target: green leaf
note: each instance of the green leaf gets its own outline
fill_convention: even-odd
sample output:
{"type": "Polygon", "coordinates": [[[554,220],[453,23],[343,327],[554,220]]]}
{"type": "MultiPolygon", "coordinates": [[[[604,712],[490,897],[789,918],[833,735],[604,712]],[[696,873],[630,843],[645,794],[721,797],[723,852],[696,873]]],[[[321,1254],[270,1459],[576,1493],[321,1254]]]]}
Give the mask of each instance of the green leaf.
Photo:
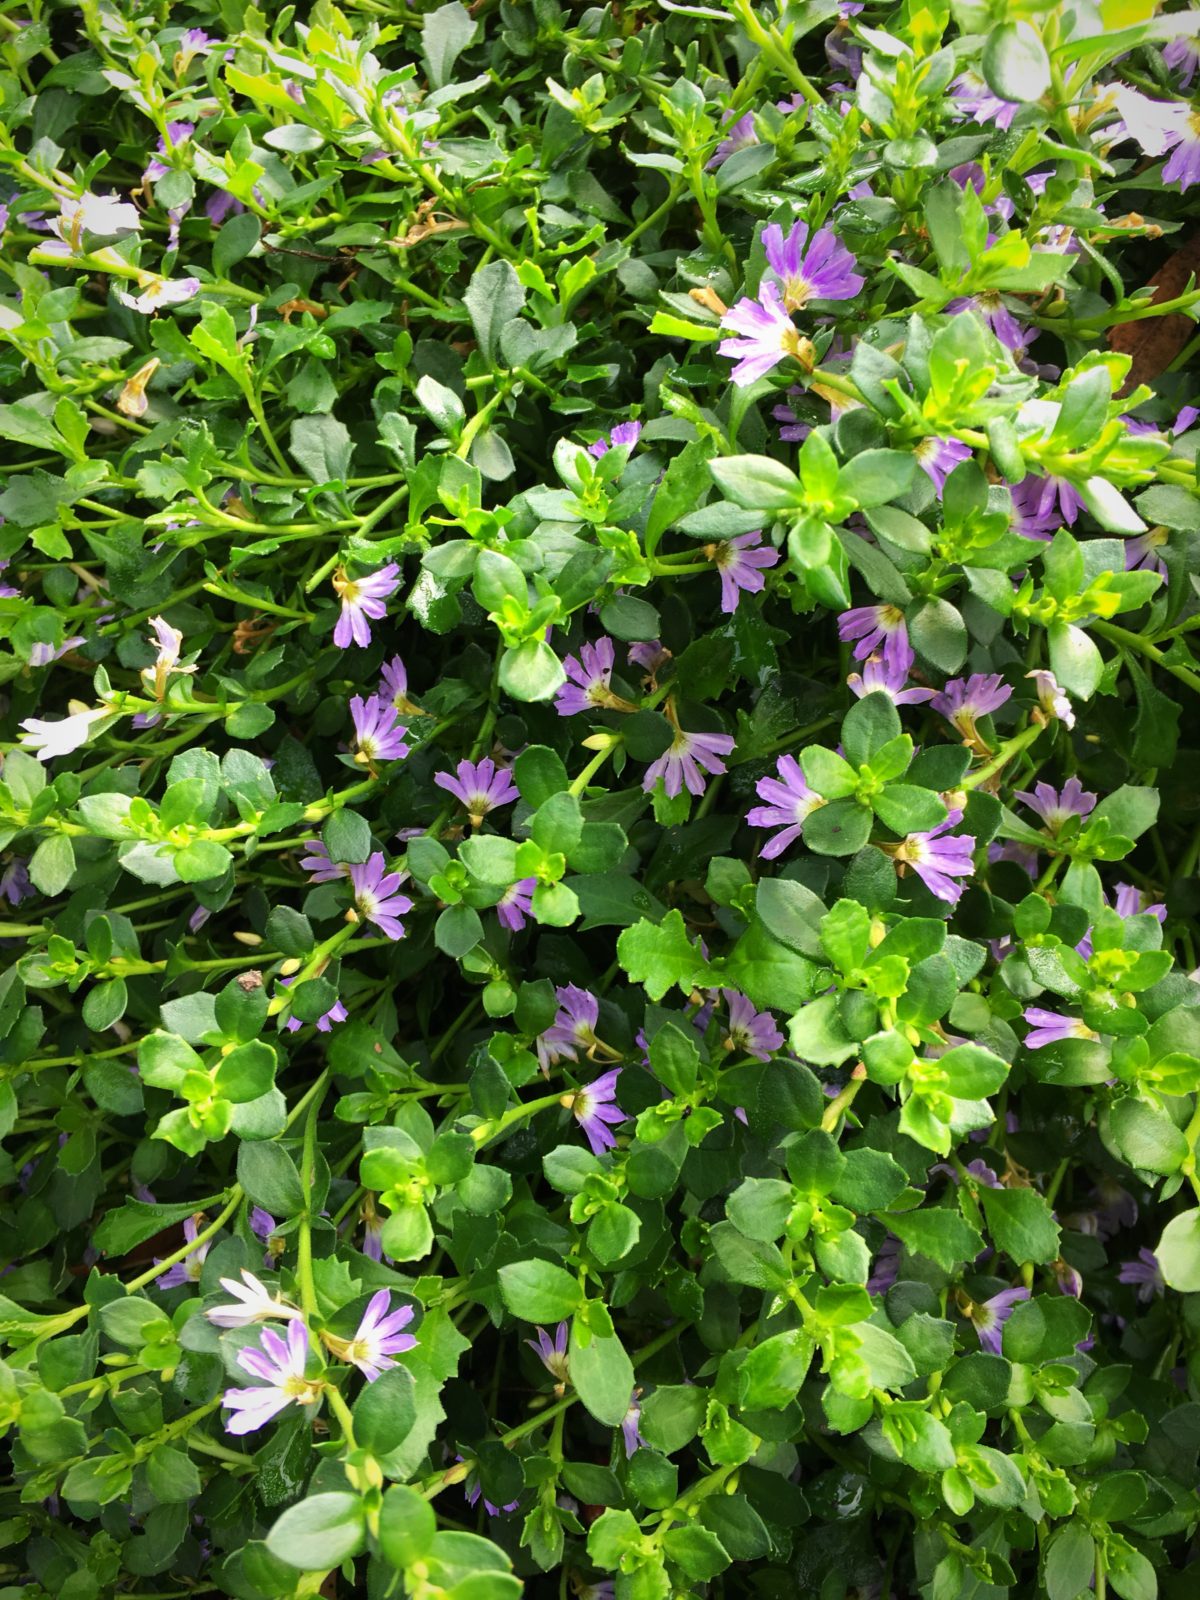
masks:
{"type": "Polygon", "coordinates": [[[573,1315],[582,1300],[582,1291],[578,1281],[562,1268],[540,1260],[535,1259],[502,1266],[498,1274],[501,1296],[507,1308],[522,1320],[537,1324],[556,1323],[573,1315]]]}
{"type": "Polygon", "coordinates": [[[573,1319],[569,1347],[569,1367],[572,1384],[585,1408],[598,1422],[607,1427],[618,1427],[628,1411],[634,1386],[634,1372],[632,1364],[617,1336],[605,1338],[597,1337],[573,1319]]]}
{"type": "Polygon", "coordinates": [[[380,1513],[378,1536],[382,1556],[392,1567],[400,1569],[408,1568],[425,1558],[431,1550],[437,1530],[436,1514],[426,1499],[413,1488],[402,1484],[395,1484],[385,1493],[380,1513]]]}
{"type": "Polygon", "coordinates": [[[887,1213],[885,1223],[910,1251],[927,1257],[948,1273],[964,1262],[973,1260],[983,1248],[983,1240],[977,1229],[970,1224],[956,1211],[940,1207],[909,1213],[887,1213]]]}
{"type": "Polygon", "coordinates": [[[994,1189],[983,1185],[979,1193],[989,1231],[996,1246],[1017,1266],[1025,1263],[1046,1264],[1059,1255],[1061,1231],[1044,1198],[1032,1189],[994,1189]]]}
{"type": "Polygon", "coordinates": [[[264,1209],[280,1222],[303,1213],[305,1207],[304,1194],[299,1175],[293,1160],[279,1144],[268,1142],[243,1142],[238,1148],[237,1171],[238,1179],[250,1200],[264,1209]]]}
{"type": "Polygon", "coordinates": [[[412,1373],[403,1365],[396,1365],[384,1371],[373,1381],[364,1386],[353,1407],[356,1440],[359,1446],[368,1450],[378,1457],[384,1457],[405,1440],[413,1427],[416,1417],[415,1385],[412,1373]]]}
{"type": "Polygon", "coordinates": [[[537,702],[551,699],[567,678],[558,656],[543,639],[527,639],[520,645],[506,649],[502,658],[499,679],[501,687],[515,699],[524,702],[537,702]]]}
{"type": "Polygon", "coordinates": [[[881,692],[873,692],[856,701],[844,719],[842,725],[842,745],[849,763],[857,767],[867,765],[880,749],[901,734],[901,723],[896,707],[890,697],[881,692]]]}
{"type": "Polygon", "coordinates": [[[902,496],[911,487],[916,469],[916,459],[910,452],[888,449],[862,450],[841,469],[838,486],[840,492],[852,498],[860,508],[878,506],[902,496]]]}
{"type": "MultiPolygon", "coordinates": [[[[493,261],[475,271],[467,288],[464,299],[483,359],[490,364],[494,364],[498,348],[501,329],[521,312],[527,294],[510,262],[502,259],[493,261]]],[[[427,28],[435,18],[446,18],[451,12],[464,19],[472,32],[475,26],[462,5],[451,4],[425,18],[427,28]]]]}
{"type": "Polygon", "coordinates": [[[169,1204],[151,1203],[128,1199],[118,1208],[107,1213],[92,1236],[92,1244],[104,1255],[123,1256],[140,1244],[200,1211],[221,1206],[226,1201],[223,1193],[180,1203],[169,1204]]]}
{"type": "Polygon", "coordinates": [[[779,510],[806,505],[805,491],[800,479],[789,468],[769,457],[757,455],[741,455],[709,461],[709,470],[718,485],[732,503],[750,510],[779,510]]]}
{"type": "Polygon", "coordinates": [[[1200,1293],[1200,1209],[1193,1208],[1176,1216],[1167,1225],[1155,1252],[1165,1282],[1170,1287],[1184,1293],[1200,1293]]]}
{"type": "Polygon", "coordinates": [[[75,855],[71,838],[61,833],[53,833],[41,841],[28,863],[29,875],[35,887],[47,896],[57,896],[66,888],[75,870],[75,855]]]}
{"type": "Polygon", "coordinates": [[[346,482],[350,475],[354,444],[347,427],[329,414],[296,418],[290,427],[289,444],[291,453],[308,477],[317,485],[334,481],[346,482]]]}
{"type": "Polygon", "coordinates": [[[1115,1102],[1108,1113],[1105,1142],[1130,1166],[1136,1169],[1164,1175],[1177,1172],[1189,1155],[1189,1145],[1184,1135],[1167,1114],[1130,1095],[1115,1102]]]}
{"type": "Polygon", "coordinates": [[[289,1507],[275,1523],[267,1535],[267,1548],[278,1559],[299,1570],[315,1572],[331,1569],[361,1550],[364,1540],[364,1506],[358,1495],[338,1491],[318,1494],[289,1507]]]}
{"type": "Polygon", "coordinates": [[[632,980],[642,984],[652,1000],[661,1000],[670,989],[677,985],[686,993],[701,985],[709,967],[698,948],[689,941],[682,915],[678,909],[672,909],[659,925],[642,918],[635,926],[626,929],[618,936],[617,953],[621,966],[632,980]]]}
{"type": "Polygon", "coordinates": [[[990,27],[986,33],[982,59],[983,76],[988,85],[999,98],[1019,105],[1030,104],[1040,99],[1051,86],[1050,61],[1040,35],[1030,23],[1019,22],[990,27]]]}

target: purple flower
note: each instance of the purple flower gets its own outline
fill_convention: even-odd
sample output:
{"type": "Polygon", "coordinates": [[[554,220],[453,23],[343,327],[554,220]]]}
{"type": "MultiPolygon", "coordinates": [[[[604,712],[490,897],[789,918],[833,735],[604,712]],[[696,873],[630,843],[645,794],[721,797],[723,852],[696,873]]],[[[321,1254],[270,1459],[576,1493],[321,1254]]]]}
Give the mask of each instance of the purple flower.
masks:
{"type": "Polygon", "coordinates": [[[537,885],[536,878],[526,878],[509,885],[496,906],[497,915],[502,926],[513,932],[518,932],[524,927],[526,919],[532,911],[532,897],[537,885]]]}
{"type": "Polygon", "coordinates": [[[408,681],[406,667],[401,657],[396,655],[382,666],[380,685],[377,693],[379,697],[390,702],[397,711],[414,709],[407,695],[408,681]]]}
{"type": "Polygon", "coordinates": [[[820,229],[810,239],[807,223],[795,222],[785,237],[779,224],[770,224],[763,230],[762,239],[769,267],[779,281],[784,305],[789,312],[802,309],[812,300],[840,300],[854,298],[864,287],[865,279],[854,271],[854,258],[829,227],[820,229]]]}
{"type": "Polygon", "coordinates": [[[729,1008],[729,1024],[723,1047],[728,1051],[748,1054],[763,1062],[769,1061],[774,1053],[784,1045],[784,1039],[769,1012],[758,1012],[746,996],[736,991],[725,989],[722,994],[729,1008]]]}
{"type": "Polygon", "coordinates": [[[1019,359],[1023,358],[1028,345],[1037,334],[1037,330],[1017,321],[1000,293],[994,290],[982,290],[972,295],[958,298],[948,303],[944,308],[945,315],[958,315],[965,311],[974,311],[1002,344],[1019,359]]]}
{"type": "Polygon", "coordinates": [[[972,452],[969,446],[957,439],[929,436],[915,446],[914,453],[919,467],[924,471],[934,484],[938,497],[942,497],[947,476],[956,466],[972,458],[972,452]]]}
{"type": "Polygon", "coordinates": [[[252,1387],[226,1389],[222,1403],[235,1414],[226,1423],[227,1432],[243,1435],[259,1429],[291,1404],[314,1405],[319,1403],[324,1385],[305,1379],[308,1354],[308,1333],[303,1320],[292,1320],[287,1329],[286,1342],[273,1329],[265,1328],[261,1335],[261,1349],[245,1348],[238,1353],[237,1362],[246,1371],[264,1382],[252,1387]]]}
{"type": "Polygon", "coordinates": [[[347,874],[347,867],[343,864],[333,862],[329,856],[327,848],[321,840],[309,840],[304,843],[310,853],[300,859],[300,866],[310,873],[310,881],[315,884],[337,881],[347,874]]]}
{"type": "Polygon", "coordinates": [[[895,860],[909,864],[924,884],[935,896],[952,905],[957,903],[963,892],[963,885],[954,881],[974,874],[973,853],[977,844],[973,835],[944,836],[962,820],[962,811],[957,809],[949,811],[945,820],[932,830],[909,834],[901,844],[892,848],[895,860]]]}
{"type": "Polygon", "coordinates": [[[252,1232],[265,1243],[269,1240],[276,1231],[278,1226],[274,1218],[260,1206],[253,1205],[249,1217],[249,1225],[252,1232]]]}
{"type": "Polygon", "coordinates": [[[561,717],[598,709],[636,710],[636,706],[612,692],[610,680],[615,660],[614,642],[605,635],[593,643],[583,643],[578,658],[569,655],[562,664],[569,680],[558,692],[555,699],[555,708],[561,717]]]}
{"type": "Polygon", "coordinates": [[[640,1408],[638,1404],[639,1392],[634,1390],[625,1416],[620,1424],[627,1458],[632,1456],[639,1447],[648,1447],[647,1442],[640,1433],[640,1408]]]}
{"type": "Polygon", "coordinates": [[[413,1320],[414,1312],[412,1306],[402,1306],[389,1313],[390,1291],[382,1288],[370,1300],[353,1339],[345,1343],[328,1341],[334,1351],[361,1371],[369,1382],[374,1382],[383,1371],[395,1366],[394,1355],[414,1348],[417,1342],[415,1337],[401,1331],[413,1320]]]}
{"type": "Polygon", "coordinates": [[[915,704],[933,700],[936,690],[918,687],[907,688],[906,683],[915,658],[911,648],[906,646],[903,653],[895,652],[890,660],[886,655],[872,655],[865,661],[862,674],[852,673],[847,678],[847,685],[859,699],[873,692],[884,692],[896,705],[915,704]]]}
{"type": "MultiPolygon", "coordinates": [[[[21,594],[20,589],[8,583],[0,582],[0,598],[19,598],[21,594]]],[[[0,573],[5,570],[12,564],[8,558],[0,559],[0,573]]]]}
{"type": "Polygon", "coordinates": [[[526,1344],[538,1355],[544,1367],[559,1384],[565,1384],[568,1380],[568,1349],[569,1325],[565,1320],[558,1324],[553,1339],[545,1329],[537,1328],[537,1340],[525,1340],[526,1344]]]}
{"type": "Polygon", "coordinates": [[[1012,690],[999,674],[973,674],[967,679],[953,679],[931,702],[932,708],[945,716],[967,741],[976,739],[976,720],[1000,708],[1011,698],[1012,690]]]}
{"type": "Polygon", "coordinates": [[[1069,730],[1075,727],[1075,718],[1070,699],[1051,671],[1044,669],[1037,669],[1026,674],[1027,678],[1034,681],[1040,708],[1049,719],[1061,721],[1069,730]]]}
{"type": "Polygon", "coordinates": [[[598,1020],[599,1003],[595,995],[574,985],[555,988],[559,1008],[551,1025],[537,1040],[537,1053],[544,1070],[562,1058],[577,1061],[579,1049],[589,1052],[596,1043],[595,1027],[598,1020]]]}
{"type": "Polygon", "coordinates": [[[637,642],[629,645],[627,653],[629,661],[642,667],[648,676],[652,680],[660,669],[672,656],[672,652],[664,647],[660,640],[654,640],[637,642]]]}
{"type": "Polygon", "coordinates": [[[1179,37],[1168,42],[1162,52],[1164,62],[1168,68],[1179,74],[1181,87],[1185,89],[1189,87],[1200,63],[1200,50],[1194,37],[1179,37]]]}
{"type": "Polygon", "coordinates": [[[754,122],[754,111],[748,111],[731,123],[727,123],[723,131],[723,136],[717,145],[713,155],[705,165],[705,170],[713,170],[717,168],[735,152],[755,145],[759,142],[754,122]]]}
{"type": "Polygon", "coordinates": [[[341,601],[341,610],[333,635],[335,645],[343,650],[353,642],[362,648],[370,644],[371,632],[368,619],[381,621],[386,614],[386,602],[398,588],[400,567],[395,562],[353,581],[349,578],[344,567],[339,567],[332,577],[333,586],[341,601]]]}
{"type": "Polygon", "coordinates": [[[961,115],[981,123],[994,122],[999,130],[1007,131],[1020,107],[1018,103],[1007,101],[994,94],[981,77],[972,71],[965,71],[957,77],[951,87],[951,93],[961,115]]]}
{"type": "Polygon", "coordinates": [[[1082,1276],[1078,1270],[1064,1259],[1060,1257],[1051,1264],[1058,1286],[1059,1292],[1077,1298],[1082,1298],[1083,1284],[1082,1276]]]}
{"type": "Polygon", "coordinates": [[[760,593],[765,585],[762,569],[773,567],[780,559],[779,551],[770,546],[762,547],[762,531],[751,531],[704,547],[704,554],[718,569],[721,585],[721,611],[729,615],[737,610],[741,592],[760,593]]]}
{"type": "Polygon", "coordinates": [[[893,1287],[898,1277],[902,1249],[899,1238],[888,1232],[875,1259],[866,1286],[868,1293],[875,1295],[884,1294],[893,1287]]]}
{"type": "Polygon", "coordinates": [[[60,645],[56,646],[40,642],[34,642],[30,648],[28,661],[31,667],[40,667],[48,665],[69,653],[85,642],[83,636],[72,636],[65,639],[60,645]]]}
{"type": "Polygon", "coordinates": [[[1002,1355],[1002,1335],[1004,1326],[1017,1304],[1030,1298],[1030,1291],[1024,1287],[1002,1290],[984,1302],[972,1305],[969,1314],[978,1335],[981,1348],[994,1355],[1002,1355]]]}
{"type": "Polygon", "coordinates": [[[615,425],[610,434],[594,441],[588,447],[588,453],[598,459],[607,453],[610,448],[633,447],[638,442],[642,429],[642,423],[633,420],[615,425]]]}
{"type": "Polygon", "coordinates": [[[609,1128],[628,1120],[616,1101],[616,1087],[622,1069],[615,1067],[590,1084],[563,1097],[583,1131],[594,1154],[599,1156],[616,1145],[616,1140],[609,1128]]]}
{"type": "Polygon", "coordinates": [[[1114,96],[1122,120],[1105,130],[1107,137],[1128,137],[1134,139],[1148,156],[1155,157],[1172,152],[1162,171],[1163,184],[1178,182],[1184,191],[1200,180],[1200,118],[1190,103],[1154,100],[1121,84],[1114,96]]]}
{"type": "Polygon", "coordinates": [[[1167,567],[1159,552],[1170,542],[1170,531],[1164,527],[1156,526],[1150,528],[1143,534],[1127,538],[1125,545],[1125,570],[1144,570],[1157,572],[1165,576],[1167,567]]]}
{"type": "Polygon", "coordinates": [[[803,822],[810,813],[825,802],[822,797],[810,790],[796,758],[786,754],[779,757],[776,764],[777,778],[763,777],[756,783],[756,793],[768,804],[752,808],[747,815],[748,824],[755,827],[778,828],[783,829],[763,845],[761,853],[764,859],[775,859],[800,836],[803,822]]]}
{"type": "Polygon", "coordinates": [[[1146,1247],[1140,1247],[1137,1260],[1123,1262],[1118,1272],[1118,1281],[1125,1284],[1138,1285],[1137,1300],[1147,1305],[1157,1296],[1163,1296],[1166,1287],[1160,1266],[1154,1253],[1146,1247]]]}
{"type": "Polygon", "coordinates": [[[200,28],[190,28],[183,33],[174,60],[174,69],[177,76],[182,77],[193,59],[199,56],[207,55],[212,49],[214,41],[200,28]]]}
{"type": "Polygon", "coordinates": [[[7,862],[0,874],[0,897],[5,898],[12,907],[16,907],[25,899],[32,897],[35,893],[25,860],[17,855],[7,857],[7,862]]]}
{"type": "Polygon", "coordinates": [[[1031,474],[1011,489],[1014,510],[1013,529],[1027,537],[1044,540],[1065,523],[1073,527],[1083,504],[1077,491],[1067,480],[1056,476],[1041,477],[1031,474]]]}
{"type": "Polygon", "coordinates": [[[875,654],[882,654],[885,663],[891,665],[905,660],[905,673],[909,670],[912,659],[904,616],[896,606],[889,604],[874,604],[848,610],[840,614],[838,621],[839,638],[843,642],[855,641],[854,658],[862,661],[875,654]]]}
{"type": "Polygon", "coordinates": [[[479,826],[490,811],[513,802],[518,798],[518,792],[510,771],[505,768],[498,768],[493,760],[486,758],[477,763],[467,760],[459,762],[455,776],[445,772],[434,774],[434,782],[459,800],[466,809],[472,825],[479,826]]]}
{"type": "Polygon", "coordinates": [[[1126,883],[1117,883],[1115,887],[1115,895],[1114,908],[1119,916],[1126,918],[1139,914],[1153,914],[1161,924],[1165,923],[1167,914],[1165,905],[1160,903],[1148,903],[1151,897],[1144,894],[1134,886],[1126,883]]]}
{"type": "Polygon", "coordinates": [[[801,337],[782,301],[774,280],[765,279],[760,287],[758,300],[742,297],[722,318],[721,326],[732,331],[737,337],[723,339],[718,348],[720,354],[738,362],[731,374],[732,382],[739,387],[748,386],[769,373],[787,355],[797,356],[801,337]]]}
{"type": "Polygon", "coordinates": [[[398,940],[404,937],[404,928],[399,918],[413,908],[412,900],[398,892],[403,879],[400,873],[387,873],[383,852],[374,852],[365,863],[350,866],[349,873],[353,889],[355,907],[361,916],[378,927],[389,939],[398,940]]]}
{"type": "MultiPolygon", "coordinates": [[[[315,1025],[320,1033],[329,1033],[334,1024],[347,1020],[349,1013],[338,998],[331,1008],[318,1019],[315,1025]]],[[[304,1025],[299,1018],[289,1015],[284,1025],[286,1031],[293,1032],[298,1031],[304,1025]]],[[[280,983],[285,986],[291,986],[295,980],[294,976],[280,978],[280,983]]]]}
{"type": "MultiPolygon", "coordinates": [[[[186,1259],[173,1265],[156,1279],[157,1286],[164,1290],[199,1281],[203,1264],[212,1244],[204,1243],[196,1248],[186,1259]]],[[[194,1216],[186,1219],[183,1224],[184,1239],[187,1244],[194,1244],[197,1239],[199,1218],[194,1216]]],[[[160,1258],[154,1258],[157,1265],[160,1258]]]]}
{"type": "Polygon", "coordinates": [[[200,280],[196,277],[172,280],[145,273],[137,279],[140,294],[132,295],[121,289],[114,289],[116,299],[131,309],[147,315],[163,307],[184,303],[197,295],[201,287],[200,280]]]}
{"type": "Polygon", "coordinates": [[[372,768],[377,761],[403,759],[409,752],[409,746],[403,740],[408,729],[400,723],[398,713],[391,701],[375,695],[367,699],[355,695],[350,702],[356,745],[355,761],[372,768]]]}
{"type": "MultiPolygon", "coordinates": [[[[472,1508],[479,1503],[482,1491],[476,1463],[468,1477],[463,1490],[468,1503],[472,1508]]],[[[518,1509],[519,1499],[500,1507],[483,1497],[483,1504],[486,1514],[494,1518],[518,1509]]],[[[458,1454],[455,1459],[461,1463],[466,1459],[458,1454]]]]}
{"type": "Polygon", "coordinates": [[[1098,802],[1096,794],[1084,790],[1078,778],[1070,777],[1059,792],[1046,782],[1038,782],[1033,792],[1018,791],[1015,797],[1040,816],[1046,827],[1057,835],[1071,817],[1083,818],[1093,810],[1098,802]]]}
{"type": "Polygon", "coordinates": [[[1097,1040],[1099,1035],[1078,1018],[1036,1006],[1027,1006],[1023,1013],[1024,1020],[1030,1025],[1031,1030],[1026,1036],[1024,1042],[1029,1049],[1038,1049],[1072,1039],[1097,1040]]]}
{"type": "Polygon", "coordinates": [[[647,770],[643,780],[643,789],[650,793],[658,779],[662,778],[666,794],[673,798],[679,795],[684,784],[693,796],[704,794],[706,783],[703,773],[722,774],[727,770],[721,758],[731,753],[736,741],[729,735],[705,733],[690,733],[677,726],[671,745],[647,770]]]}

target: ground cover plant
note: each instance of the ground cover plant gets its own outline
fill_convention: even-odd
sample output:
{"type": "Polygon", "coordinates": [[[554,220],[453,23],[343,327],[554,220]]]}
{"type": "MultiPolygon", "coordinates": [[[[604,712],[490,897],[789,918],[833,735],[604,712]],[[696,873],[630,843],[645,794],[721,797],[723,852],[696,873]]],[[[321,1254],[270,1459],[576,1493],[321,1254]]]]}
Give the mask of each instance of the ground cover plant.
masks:
{"type": "Polygon", "coordinates": [[[1196,982],[1200,513],[1196,489],[1200,13],[1132,3],[616,4],[105,5],[0,14],[1,727],[0,1414],[9,1453],[0,1524],[0,1600],[324,1596],[666,1600],[670,1596],[1172,1597],[1195,1594],[1200,1436],[1200,985],[1196,982]]]}

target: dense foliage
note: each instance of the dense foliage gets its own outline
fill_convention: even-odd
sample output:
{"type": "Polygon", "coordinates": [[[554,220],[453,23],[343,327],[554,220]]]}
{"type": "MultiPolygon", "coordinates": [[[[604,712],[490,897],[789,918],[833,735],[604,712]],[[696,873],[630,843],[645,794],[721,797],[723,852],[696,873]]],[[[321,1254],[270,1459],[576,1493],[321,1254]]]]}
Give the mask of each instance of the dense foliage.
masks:
{"type": "Polygon", "coordinates": [[[1200,984],[1195,981],[1200,762],[1194,288],[1200,14],[1122,0],[671,4],[526,0],[270,7],[83,2],[0,15],[2,766],[0,1415],[12,1453],[0,1530],[0,1599],[538,1596],[1186,1597],[1196,1592],[1200,1431],[1200,984]]]}

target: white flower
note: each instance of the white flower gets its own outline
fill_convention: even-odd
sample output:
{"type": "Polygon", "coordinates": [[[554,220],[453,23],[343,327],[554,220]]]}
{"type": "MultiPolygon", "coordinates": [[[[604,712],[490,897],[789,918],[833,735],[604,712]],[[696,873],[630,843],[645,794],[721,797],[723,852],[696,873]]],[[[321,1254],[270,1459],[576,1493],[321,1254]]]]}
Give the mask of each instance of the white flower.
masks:
{"type": "Polygon", "coordinates": [[[1155,100],[1121,84],[1114,92],[1114,99],[1122,120],[1121,124],[1104,129],[1107,136],[1121,129],[1138,144],[1146,155],[1156,157],[1163,155],[1184,137],[1191,108],[1187,103],[1155,100]]]}
{"type": "Polygon", "coordinates": [[[165,306],[179,304],[192,298],[200,291],[200,280],[194,277],[172,280],[148,275],[138,281],[144,285],[141,293],[135,296],[120,289],[115,290],[117,299],[123,304],[143,314],[149,314],[165,306]]]}
{"type": "Polygon", "coordinates": [[[70,753],[87,743],[92,736],[95,723],[112,715],[106,706],[95,708],[81,708],[65,718],[54,721],[32,718],[26,719],[20,725],[25,731],[20,742],[26,750],[36,754],[39,760],[47,762],[70,753]]]}
{"type": "Polygon", "coordinates": [[[86,192],[77,199],[68,196],[60,201],[60,215],[54,226],[62,239],[76,247],[83,232],[107,238],[140,230],[140,216],[135,206],[112,195],[96,195],[86,192]]]}
{"type": "Polygon", "coordinates": [[[1060,721],[1069,729],[1074,729],[1075,717],[1070,699],[1051,670],[1039,669],[1026,673],[1026,677],[1034,681],[1040,707],[1051,719],[1060,721]]]}
{"type": "Polygon", "coordinates": [[[300,1309],[287,1303],[279,1296],[273,1296],[267,1288],[254,1274],[243,1268],[241,1273],[243,1284],[229,1278],[220,1278],[220,1284],[235,1302],[216,1306],[207,1311],[208,1318],[218,1326],[228,1328],[248,1326],[256,1322],[272,1318],[292,1319],[302,1316],[300,1309]]]}

